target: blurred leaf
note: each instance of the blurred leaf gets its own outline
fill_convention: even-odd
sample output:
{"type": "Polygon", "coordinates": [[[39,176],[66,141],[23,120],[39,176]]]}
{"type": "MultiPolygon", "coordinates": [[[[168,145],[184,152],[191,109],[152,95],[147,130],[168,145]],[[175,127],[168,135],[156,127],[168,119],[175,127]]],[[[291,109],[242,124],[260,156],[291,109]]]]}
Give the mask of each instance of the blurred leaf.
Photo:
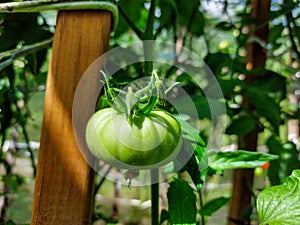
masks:
{"type": "Polygon", "coordinates": [[[257,200],[257,209],[260,220],[260,225],[299,225],[300,217],[300,181],[300,170],[294,170],[291,176],[289,176],[284,184],[270,187],[264,190],[258,195],[257,200]]]}
{"type": "MultiPolygon", "coordinates": [[[[37,42],[39,42],[45,40],[49,38],[54,35],[50,32],[45,30],[40,26],[37,23],[27,24],[26,30],[22,31],[22,36],[19,38],[22,39],[25,41],[25,45],[33,44],[37,42]]],[[[35,20],[37,20],[36,17],[35,20]]]]}
{"type": "Polygon", "coordinates": [[[299,41],[300,39],[300,27],[294,27],[293,30],[295,34],[295,35],[298,39],[299,41]]]}
{"type": "Polygon", "coordinates": [[[119,4],[119,8],[120,6],[126,14],[126,15],[130,17],[130,19],[134,22],[141,17],[141,12],[144,8],[144,0],[121,0],[117,3],[119,4]]]}
{"type": "Polygon", "coordinates": [[[210,167],[216,170],[234,169],[241,168],[253,168],[261,166],[265,163],[278,158],[278,156],[265,153],[257,152],[253,152],[241,150],[236,150],[238,151],[228,152],[218,152],[217,154],[212,160],[209,164],[210,167]]]}
{"type": "Polygon", "coordinates": [[[1,45],[0,50],[1,51],[7,50],[15,48],[18,43],[23,40],[25,43],[23,44],[31,44],[35,42],[43,40],[53,35],[52,33],[44,29],[44,27],[38,24],[38,17],[39,13],[20,13],[16,14],[5,14],[5,20],[1,24],[2,27],[4,27],[2,34],[0,36],[0,41],[1,45]]]}
{"type": "Polygon", "coordinates": [[[19,38],[14,31],[13,31],[7,30],[9,31],[2,32],[0,36],[0,43],[1,43],[0,47],[0,51],[4,51],[9,50],[15,48],[19,40],[19,38]]]}
{"type": "Polygon", "coordinates": [[[128,24],[120,13],[119,11],[118,16],[118,24],[114,32],[114,38],[117,38],[123,34],[127,31],[129,30],[129,26],[128,24]]]}
{"type": "Polygon", "coordinates": [[[27,61],[26,67],[27,66],[28,66],[32,74],[37,75],[39,74],[41,67],[46,59],[47,51],[47,49],[43,49],[43,50],[38,51],[34,53],[30,54],[25,57],[27,61]]]}
{"type": "Polygon", "coordinates": [[[17,193],[19,189],[19,186],[23,184],[24,182],[24,178],[16,174],[12,174],[14,175],[6,176],[2,176],[2,182],[3,182],[8,185],[10,189],[13,193],[17,193]]]}
{"type": "Polygon", "coordinates": [[[196,154],[193,154],[191,158],[189,160],[184,166],[183,170],[185,170],[190,176],[194,184],[199,191],[202,187],[205,180],[205,176],[202,176],[202,172],[200,170],[199,165],[196,154]]]}
{"type": "Polygon", "coordinates": [[[300,162],[298,158],[299,152],[298,152],[294,143],[290,142],[283,143],[280,138],[281,137],[275,136],[271,136],[267,141],[267,145],[270,153],[278,156],[279,158],[271,162],[270,161],[270,166],[268,172],[268,176],[270,181],[272,185],[275,185],[282,184],[285,180],[292,172],[295,169],[300,168],[300,162]]]}
{"type": "Polygon", "coordinates": [[[174,165],[178,164],[178,169],[177,167],[176,171],[180,170],[181,172],[186,171],[190,176],[194,183],[198,190],[199,188],[200,190],[205,179],[205,171],[200,171],[200,166],[202,166],[204,170],[205,169],[207,168],[207,165],[204,165],[205,161],[205,148],[195,144],[193,145],[187,141],[183,140],[182,150],[181,151],[177,157],[174,165]]]}
{"type": "MultiPolygon", "coordinates": [[[[119,7],[138,28],[140,24],[141,23],[146,23],[146,19],[145,21],[141,19],[142,17],[142,12],[145,10],[144,5],[144,0],[119,0],[118,3],[119,7]]],[[[115,37],[117,37],[126,32],[130,27],[120,12],[119,15],[119,20],[118,25],[115,31],[115,37]]],[[[142,25],[143,28],[145,24],[142,25]]]]}
{"type": "MultiPolygon", "coordinates": [[[[197,110],[199,119],[206,118],[213,118],[217,116],[222,115],[228,114],[229,116],[233,115],[232,111],[228,106],[227,104],[220,100],[213,99],[204,97],[202,96],[197,96],[193,95],[188,97],[192,100],[197,110]]],[[[175,100],[174,103],[176,106],[176,110],[181,113],[184,114],[190,115],[191,110],[190,107],[190,102],[186,100],[186,97],[182,97],[175,100]]]]}
{"type": "Polygon", "coordinates": [[[158,5],[161,11],[161,15],[159,18],[160,26],[168,28],[172,26],[172,25],[176,20],[176,18],[178,14],[177,7],[175,1],[171,0],[159,0],[158,3],[158,5]]]}
{"type": "Polygon", "coordinates": [[[170,216],[168,211],[164,209],[161,211],[160,220],[159,225],[160,223],[160,225],[164,223],[166,221],[170,219],[170,216]]]}
{"type": "Polygon", "coordinates": [[[245,46],[247,43],[248,38],[248,34],[245,34],[241,33],[237,38],[238,45],[241,46],[245,46]]]}
{"type": "Polygon", "coordinates": [[[183,137],[187,139],[188,140],[192,141],[199,144],[203,146],[206,146],[206,144],[203,139],[202,139],[200,135],[200,131],[194,127],[190,125],[190,124],[182,119],[182,115],[174,115],[174,116],[178,121],[180,123],[183,134],[183,137]]]}
{"type": "Polygon", "coordinates": [[[251,12],[244,12],[240,13],[237,13],[236,16],[239,17],[240,17],[240,23],[244,25],[248,25],[252,24],[257,20],[249,13],[251,12]]]}
{"type": "Polygon", "coordinates": [[[178,179],[176,179],[170,183],[170,186],[167,193],[169,210],[170,219],[173,225],[178,224],[178,225],[189,224],[196,224],[196,216],[197,212],[196,203],[196,197],[193,190],[190,185],[186,181],[178,179]]]}
{"type": "Polygon", "coordinates": [[[205,62],[214,74],[217,76],[221,74],[221,71],[223,67],[224,66],[228,67],[228,65],[231,65],[232,60],[229,54],[221,53],[222,52],[219,52],[215,53],[210,53],[206,56],[204,60],[205,62]]]}
{"type": "Polygon", "coordinates": [[[196,10],[198,11],[199,4],[199,0],[176,0],[177,7],[179,19],[179,24],[184,26],[187,27],[190,22],[191,18],[192,20],[192,15],[195,9],[196,10]]]}
{"type": "Polygon", "coordinates": [[[232,122],[226,130],[226,134],[233,135],[242,135],[246,134],[250,132],[254,129],[255,125],[255,120],[250,117],[244,116],[242,117],[241,117],[232,121],[232,122]]]}
{"type": "Polygon", "coordinates": [[[220,98],[220,94],[215,91],[221,88],[223,96],[226,98],[224,99],[231,99],[233,94],[234,94],[234,89],[236,85],[238,85],[239,82],[236,80],[226,80],[219,78],[217,82],[213,82],[213,84],[209,85],[205,88],[205,93],[207,97],[214,98],[220,98]],[[218,85],[219,87],[216,86],[218,85]]]}
{"type": "Polygon", "coordinates": [[[278,25],[273,26],[275,27],[270,28],[269,33],[268,40],[269,38],[268,43],[274,43],[278,40],[281,35],[282,31],[283,31],[284,27],[282,24],[278,24],[278,25]]]}
{"type": "Polygon", "coordinates": [[[7,225],[18,225],[12,221],[13,220],[9,220],[4,224],[7,225]]]}
{"type": "Polygon", "coordinates": [[[235,28],[234,24],[224,21],[221,22],[216,25],[216,28],[224,31],[232,31],[234,28],[235,30],[235,28]]]}
{"type": "Polygon", "coordinates": [[[270,13],[269,18],[270,20],[274,20],[274,19],[285,15],[292,12],[294,9],[299,8],[299,1],[297,4],[296,1],[287,1],[285,2],[283,3],[285,4],[281,4],[279,9],[275,11],[271,10],[270,13]]]}
{"type": "Polygon", "coordinates": [[[189,31],[194,35],[199,37],[200,36],[204,33],[205,19],[202,13],[198,10],[197,10],[193,16],[191,24],[190,29],[189,31]]]}
{"type": "Polygon", "coordinates": [[[263,76],[258,79],[255,80],[253,84],[259,89],[278,101],[279,101],[286,97],[286,77],[282,76],[279,74],[273,71],[269,70],[263,70],[262,72],[263,76]]]}
{"type": "Polygon", "coordinates": [[[210,216],[218,210],[229,202],[230,198],[223,197],[219,197],[219,198],[214,199],[210,201],[203,205],[199,212],[200,214],[206,216],[210,216]]]}
{"type": "Polygon", "coordinates": [[[255,109],[259,115],[266,118],[274,127],[278,127],[280,123],[280,114],[281,112],[278,104],[270,97],[261,90],[258,88],[254,86],[246,85],[248,86],[244,86],[245,93],[250,99],[252,103],[255,107],[255,109]]]}

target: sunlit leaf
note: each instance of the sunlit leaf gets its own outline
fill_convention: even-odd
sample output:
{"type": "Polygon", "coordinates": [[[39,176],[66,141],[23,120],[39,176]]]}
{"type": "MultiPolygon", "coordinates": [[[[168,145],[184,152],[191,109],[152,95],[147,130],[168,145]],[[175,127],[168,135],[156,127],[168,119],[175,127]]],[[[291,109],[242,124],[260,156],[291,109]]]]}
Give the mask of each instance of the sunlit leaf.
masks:
{"type": "Polygon", "coordinates": [[[232,169],[243,168],[253,168],[258,167],[269,161],[274,160],[278,158],[278,156],[260,152],[253,152],[241,150],[236,150],[238,151],[228,152],[219,152],[212,160],[209,164],[210,167],[216,170],[232,169]]]}
{"type": "Polygon", "coordinates": [[[199,134],[200,132],[199,130],[192,126],[187,122],[183,119],[181,118],[185,115],[174,115],[175,117],[179,122],[180,123],[183,134],[184,137],[188,140],[192,141],[201,145],[204,146],[206,145],[204,141],[199,134]]]}
{"type": "Polygon", "coordinates": [[[300,217],[300,170],[294,170],[291,176],[289,176],[284,184],[270,187],[264,190],[258,195],[257,200],[257,209],[260,220],[260,225],[299,225],[300,217]]]}

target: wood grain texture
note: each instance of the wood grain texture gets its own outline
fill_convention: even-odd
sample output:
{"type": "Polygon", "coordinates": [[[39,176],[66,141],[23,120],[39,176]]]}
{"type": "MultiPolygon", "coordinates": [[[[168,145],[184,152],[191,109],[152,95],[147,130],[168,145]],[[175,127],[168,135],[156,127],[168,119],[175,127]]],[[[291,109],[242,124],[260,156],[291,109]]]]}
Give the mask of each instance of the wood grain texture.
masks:
{"type": "MultiPolygon", "coordinates": [[[[229,209],[229,219],[227,225],[247,224],[251,224],[251,219],[246,213],[251,205],[251,200],[253,196],[253,190],[252,190],[254,174],[254,169],[236,169],[233,173],[233,185],[231,201],[229,209]]],[[[249,28],[250,30],[250,37],[257,37],[267,45],[269,27],[268,26],[268,18],[270,10],[271,0],[250,0],[251,10],[251,15],[255,21],[249,28]]],[[[256,68],[264,68],[267,57],[266,53],[266,49],[262,46],[255,42],[251,42],[246,46],[247,54],[245,60],[247,69],[250,70],[256,68]]],[[[255,128],[250,132],[244,135],[240,135],[238,138],[238,149],[242,149],[250,151],[257,151],[258,129],[258,125],[256,124],[255,128]]],[[[252,111],[256,109],[250,101],[247,95],[244,95],[242,106],[246,111],[252,111]]],[[[261,75],[250,73],[246,75],[245,83],[251,83],[257,80],[261,75]]]]}
{"type": "MultiPolygon", "coordinates": [[[[104,11],[63,11],[58,13],[56,30],[54,37],[52,55],[47,80],[43,125],[41,139],[41,146],[39,152],[37,173],[34,196],[33,210],[31,224],[34,225],[40,224],[47,225],[61,225],[91,224],[91,209],[93,198],[93,191],[94,173],[80,152],[75,139],[72,124],[72,110],[73,100],[77,85],[85,71],[92,62],[102,54],[108,50],[108,45],[111,26],[111,13],[104,11]]],[[[96,103],[85,104],[91,109],[96,103]]]]}

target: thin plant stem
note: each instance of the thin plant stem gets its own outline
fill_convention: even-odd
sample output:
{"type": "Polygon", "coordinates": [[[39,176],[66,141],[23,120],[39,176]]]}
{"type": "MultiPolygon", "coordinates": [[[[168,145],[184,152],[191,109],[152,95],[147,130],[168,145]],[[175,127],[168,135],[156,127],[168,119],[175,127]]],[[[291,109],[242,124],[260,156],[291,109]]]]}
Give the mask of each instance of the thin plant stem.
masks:
{"type": "Polygon", "coordinates": [[[112,166],[109,166],[109,167],[100,181],[95,187],[95,194],[97,194],[105,180],[106,180],[107,175],[108,175],[112,168],[112,166]]]}
{"type": "MultiPolygon", "coordinates": [[[[200,188],[198,191],[200,204],[201,210],[203,207],[203,198],[202,193],[200,188]]],[[[201,215],[201,225],[205,225],[205,220],[204,215],[201,215]]]]}
{"type": "MultiPolygon", "coordinates": [[[[145,35],[141,38],[144,40],[153,40],[154,38],[154,22],[155,12],[156,0],[151,0],[151,5],[149,11],[148,19],[146,28],[144,34],[145,35]]],[[[143,42],[144,53],[145,65],[145,72],[146,76],[150,76],[152,74],[153,66],[153,45],[151,41],[149,42],[143,42]]]]}
{"type": "Polygon", "coordinates": [[[9,58],[0,63],[0,71],[2,70],[13,63],[16,59],[38,51],[51,46],[52,40],[52,38],[49,38],[51,39],[44,40],[40,42],[30,45],[25,46],[19,49],[15,49],[0,53],[0,60],[5,57],[10,56],[9,58]]]}
{"type": "Polygon", "coordinates": [[[158,225],[159,223],[159,185],[158,178],[159,172],[157,168],[152,170],[151,171],[151,204],[152,202],[151,213],[152,225],[158,225]]]}
{"type": "Polygon", "coordinates": [[[21,125],[24,137],[27,145],[27,149],[29,153],[30,157],[31,164],[33,171],[33,176],[36,177],[36,173],[37,169],[35,161],[34,153],[31,147],[30,148],[30,143],[28,134],[24,123],[21,123],[21,125]]]}
{"type": "Polygon", "coordinates": [[[95,215],[95,209],[96,199],[96,195],[102,186],[104,182],[105,181],[107,176],[111,170],[112,168],[112,166],[109,166],[109,167],[101,179],[99,183],[95,185],[94,190],[94,196],[92,204],[93,215],[95,215]]]}

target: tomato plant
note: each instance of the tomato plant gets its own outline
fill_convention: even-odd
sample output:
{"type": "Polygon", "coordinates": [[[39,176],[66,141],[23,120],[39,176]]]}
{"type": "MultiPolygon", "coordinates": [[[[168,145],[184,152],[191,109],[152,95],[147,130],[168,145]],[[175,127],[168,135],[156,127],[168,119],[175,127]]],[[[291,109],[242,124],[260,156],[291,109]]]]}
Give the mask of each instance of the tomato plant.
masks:
{"type": "Polygon", "coordinates": [[[152,169],[166,164],[174,159],[180,150],[182,141],[180,123],[170,114],[163,110],[153,109],[159,102],[159,98],[163,98],[160,93],[167,93],[163,88],[162,82],[158,77],[156,71],[154,71],[149,85],[135,93],[133,93],[132,87],[129,87],[127,92],[111,87],[107,80],[105,88],[106,98],[112,107],[99,110],[93,114],[88,123],[86,129],[86,141],[92,153],[97,157],[114,167],[126,169],[152,169]],[[118,92],[124,95],[124,99],[117,95],[118,92]]]}

